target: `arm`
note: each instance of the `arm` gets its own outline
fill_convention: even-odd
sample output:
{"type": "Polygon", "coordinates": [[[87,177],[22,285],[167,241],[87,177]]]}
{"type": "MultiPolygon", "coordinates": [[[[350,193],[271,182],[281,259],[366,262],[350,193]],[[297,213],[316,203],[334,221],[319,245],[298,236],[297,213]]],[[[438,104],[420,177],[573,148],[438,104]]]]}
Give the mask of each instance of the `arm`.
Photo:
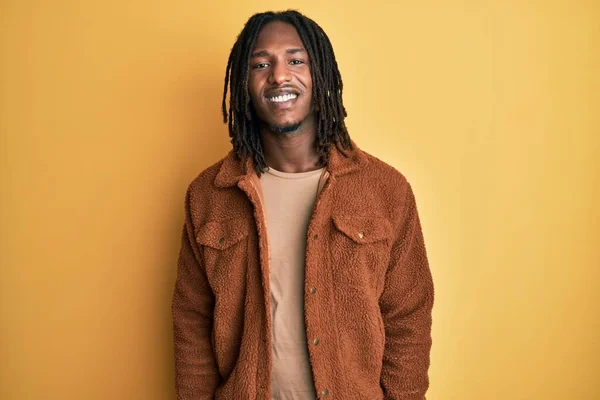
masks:
{"type": "Polygon", "coordinates": [[[177,275],[172,302],[172,308],[174,335],[175,374],[177,398],[181,400],[212,400],[219,381],[219,376],[213,354],[211,335],[213,316],[214,298],[203,267],[200,262],[199,248],[195,241],[189,207],[189,192],[186,201],[186,218],[183,230],[177,270],[177,275]]]}
{"type": "Polygon", "coordinates": [[[431,335],[431,314],[434,295],[432,279],[427,259],[424,242],[414,196],[410,186],[407,182],[401,228],[393,246],[389,265],[385,280],[384,289],[379,302],[385,328],[386,343],[384,351],[381,384],[384,392],[385,400],[424,400],[429,385],[428,370],[430,361],[431,335]]]}

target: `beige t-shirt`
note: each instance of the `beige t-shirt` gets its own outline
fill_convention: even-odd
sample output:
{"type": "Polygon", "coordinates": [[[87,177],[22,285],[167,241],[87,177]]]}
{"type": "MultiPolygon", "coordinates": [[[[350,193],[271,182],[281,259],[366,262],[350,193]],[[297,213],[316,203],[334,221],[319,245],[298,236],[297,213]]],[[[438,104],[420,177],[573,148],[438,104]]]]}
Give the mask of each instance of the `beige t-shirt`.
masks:
{"type": "Polygon", "coordinates": [[[309,359],[304,316],[304,292],[306,236],[309,221],[316,198],[318,185],[323,169],[300,173],[286,173],[270,169],[260,177],[263,193],[270,253],[270,296],[272,327],[272,350],[273,358],[272,381],[272,400],[309,400],[316,399],[316,394],[309,359]]]}

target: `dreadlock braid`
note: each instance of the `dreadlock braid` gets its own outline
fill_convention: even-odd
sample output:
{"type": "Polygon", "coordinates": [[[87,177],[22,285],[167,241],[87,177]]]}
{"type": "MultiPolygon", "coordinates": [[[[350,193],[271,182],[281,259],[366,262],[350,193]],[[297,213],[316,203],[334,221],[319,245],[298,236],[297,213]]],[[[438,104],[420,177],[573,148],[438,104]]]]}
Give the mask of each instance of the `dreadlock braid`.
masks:
{"type": "Polygon", "coordinates": [[[280,12],[266,12],[253,15],[246,23],[233,46],[228,59],[225,76],[222,104],[223,121],[228,124],[228,129],[234,151],[244,163],[251,156],[258,176],[265,171],[267,167],[259,136],[260,124],[251,103],[248,87],[249,58],[259,33],[263,26],[269,22],[280,21],[294,26],[304,45],[311,61],[311,77],[313,82],[312,101],[314,108],[316,123],[316,149],[321,167],[326,165],[332,143],[345,155],[344,149],[352,149],[350,138],[344,121],[347,114],[342,101],[343,82],[330,40],[321,27],[311,19],[294,10],[280,12]],[[227,107],[227,97],[229,87],[229,111],[227,107]]]}

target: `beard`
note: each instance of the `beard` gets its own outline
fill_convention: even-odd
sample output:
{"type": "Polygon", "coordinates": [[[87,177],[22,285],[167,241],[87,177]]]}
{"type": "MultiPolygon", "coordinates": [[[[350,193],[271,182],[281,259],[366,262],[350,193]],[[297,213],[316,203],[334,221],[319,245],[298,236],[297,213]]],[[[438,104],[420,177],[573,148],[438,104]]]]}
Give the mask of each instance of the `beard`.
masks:
{"type": "Polygon", "coordinates": [[[275,133],[281,134],[285,134],[292,133],[298,130],[302,124],[303,121],[299,121],[301,122],[297,122],[285,125],[269,125],[269,130],[275,133]]]}

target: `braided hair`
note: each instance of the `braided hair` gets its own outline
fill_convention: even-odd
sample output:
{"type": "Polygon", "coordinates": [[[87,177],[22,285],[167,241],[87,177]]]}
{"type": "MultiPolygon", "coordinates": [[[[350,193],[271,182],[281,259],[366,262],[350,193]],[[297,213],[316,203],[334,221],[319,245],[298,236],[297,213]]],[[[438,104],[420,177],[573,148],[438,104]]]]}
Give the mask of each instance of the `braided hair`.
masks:
{"type": "Polygon", "coordinates": [[[253,159],[255,169],[259,177],[267,167],[260,140],[259,131],[260,123],[251,103],[248,87],[249,59],[260,30],[265,24],[275,21],[285,22],[294,26],[306,49],[311,63],[311,76],[313,84],[312,99],[316,122],[316,148],[320,166],[326,166],[331,144],[335,145],[343,155],[345,149],[353,149],[344,120],[347,115],[342,99],[343,84],[330,40],[321,27],[311,19],[293,9],[281,12],[267,12],[254,14],[246,23],[231,50],[226,68],[222,104],[224,123],[228,123],[229,134],[234,152],[244,163],[244,170],[249,156],[253,159]],[[229,110],[227,108],[227,98],[228,86],[230,91],[229,110]]]}

